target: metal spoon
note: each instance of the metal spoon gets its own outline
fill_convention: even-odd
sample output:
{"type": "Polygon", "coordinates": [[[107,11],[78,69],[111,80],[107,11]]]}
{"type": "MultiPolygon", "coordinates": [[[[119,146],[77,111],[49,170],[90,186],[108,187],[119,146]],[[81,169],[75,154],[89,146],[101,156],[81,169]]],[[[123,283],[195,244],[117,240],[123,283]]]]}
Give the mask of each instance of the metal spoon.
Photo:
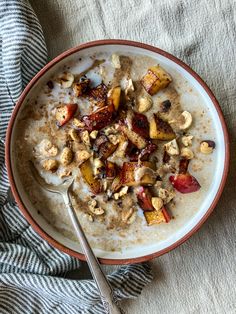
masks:
{"type": "Polygon", "coordinates": [[[37,170],[32,161],[29,161],[32,174],[34,178],[41,187],[50,192],[59,194],[62,196],[67,209],[78,239],[85,255],[91,272],[94,279],[97,285],[106,314],[118,314],[125,313],[119,308],[118,303],[111,286],[102,270],[100,265],[91,248],[81,226],[75,211],[72,205],[70,200],[69,191],[74,182],[74,178],[66,180],[60,185],[56,186],[51,184],[46,183],[44,179],[40,175],[37,170]]]}

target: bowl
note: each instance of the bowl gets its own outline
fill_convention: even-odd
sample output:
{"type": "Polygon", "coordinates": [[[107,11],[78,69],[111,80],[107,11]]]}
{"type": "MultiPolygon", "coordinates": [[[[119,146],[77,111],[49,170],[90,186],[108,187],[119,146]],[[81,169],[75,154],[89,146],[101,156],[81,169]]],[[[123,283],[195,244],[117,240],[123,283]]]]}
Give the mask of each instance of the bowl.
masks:
{"type": "Polygon", "coordinates": [[[153,58],[160,64],[184,78],[199,94],[202,100],[203,105],[208,111],[211,118],[214,129],[217,130],[216,135],[217,148],[215,151],[215,166],[212,183],[197,211],[189,221],[178,229],[169,237],[160,242],[138,247],[130,248],[117,252],[112,252],[95,249],[95,253],[99,258],[101,263],[108,264],[125,264],[143,262],[159,256],[172,250],[181,244],[197,231],[210,215],[217,203],[223,190],[228,172],[229,162],[229,140],[226,126],[221,109],[214,95],[206,84],[191,68],[174,56],[158,48],[146,44],[124,40],[99,40],[79,45],[61,54],[46,65],[29,83],[21,95],[14,109],[8,126],[6,142],[6,164],[10,183],[13,194],[18,205],[25,217],[39,235],[53,246],[58,249],[70,255],[85,261],[85,259],[77,242],[72,241],[53,228],[37,211],[24,191],[21,182],[14,159],[14,142],[17,131],[17,122],[24,106],[42,82],[46,82],[54,72],[67,62],[78,58],[83,54],[91,54],[101,52],[107,52],[112,53],[117,51],[121,51],[127,54],[132,53],[139,55],[145,55],[153,58]]]}

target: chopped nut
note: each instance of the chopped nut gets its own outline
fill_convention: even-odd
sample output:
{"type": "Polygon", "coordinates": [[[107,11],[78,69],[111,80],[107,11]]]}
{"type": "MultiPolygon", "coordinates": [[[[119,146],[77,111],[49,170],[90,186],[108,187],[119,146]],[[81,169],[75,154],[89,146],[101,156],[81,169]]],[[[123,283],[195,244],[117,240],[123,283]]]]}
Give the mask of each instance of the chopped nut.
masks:
{"type": "Polygon", "coordinates": [[[181,149],[181,156],[187,159],[192,159],[194,158],[194,154],[192,150],[189,148],[185,147],[181,149]]]}
{"type": "Polygon", "coordinates": [[[65,147],[62,152],[60,158],[60,162],[61,160],[62,165],[66,166],[70,164],[72,162],[73,158],[73,153],[71,149],[67,147],[65,147]]]}
{"type": "MultiPolygon", "coordinates": [[[[114,127],[115,126],[110,126],[104,129],[104,134],[107,136],[111,134],[117,134],[118,130],[117,131],[116,126],[114,127]]],[[[117,126],[119,126],[118,124],[117,126]]]]}
{"type": "Polygon", "coordinates": [[[211,154],[213,151],[215,147],[215,143],[214,141],[206,140],[207,141],[202,141],[200,144],[200,149],[201,153],[206,154],[211,154]]]}
{"type": "Polygon", "coordinates": [[[94,200],[91,200],[88,204],[89,209],[93,214],[98,216],[104,214],[104,209],[103,209],[100,207],[96,207],[97,203],[97,201],[93,199],[94,200]]]}
{"type": "Polygon", "coordinates": [[[70,129],[68,133],[72,140],[78,142],[80,142],[80,138],[76,130],[74,129],[70,129]]]}
{"type": "Polygon", "coordinates": [[[99,158],[95,158],[93,163],[94,167],[94,175],[96,176],[100,174],[102,170],[103,168],[104,170],[104,164],[99,158]]]}
{"type": "Polygon", "coordinates": [[[83,142],[86,146],[90,146],[90,140],[89,133],[86,129],[86,131],[81,132],[81,138],[83,142]]]}
{"type": "Polygon", "coordinates": [[[191,113],[187,111],[183,111],[179,118],[177,119],[180,121],[179,128],[182,130],[184,130],[190,127],[192,123],[192,117],[191,113]]]}
{"type": "Polygon", "coordinates": [[[143,95],[143,96],[138,97],[137,102],[138,111],[141,113],[143,113],[147,111],[151,108],[153,104],[153,100],[152,100],[151,96],[147,95],[143,95]]]}
{"type": "Polygon", "coordinates": [[[96,138],[98,134],[98,132],[99,131],[95,130],[90,133],[90,137],[93,139],[97,139],[96,138]]]}
{"type": "Polygon", "coordinates": [[[175,155],[179,155],[179,149],[176,139],[173,140],[169,142],[164,145],[165,149],[168,154],[173,156],[175,155]]]}
{"type": "Polygon", "coordinates": [[[78,128],[82,128],[85,127],[85,123],[76,118],[74,118],[73,121],[73,125],[78,128]]]}
{"type": "Polygon", "coordinates": [[[175,195],[174,191],[170,191],[166,189],[160,188],[158,192],[158,196],[162,199],[164,204],[166,204],[170,202],[175,196],[175,195]]]}
{"type": "Polygon", "coordinates": [[[40,143],[39,146],[39,150],[40,154],[44,156],[45,157],[55,157],[58,153],[58,148],[54,145],[47,139],[43,139],[40,143]]]}
{"type": "Polygon", "coordinates": [[[126,194],[127,194],[129,186],[128,188],[128,186],[124,186],[124,188],[123,186],[119,192],[114,194],[114,198],[117,200],[118,199],[126,194]]]}
{"type": "Polygon", "coordinates": [[[158,197],[152,197],[151,201],[153,206],[157,212],[158,211],[162,209],[161,208],[163,207],[163,202],[162,198],[158,197]]]}
{"type": "Polygon", "coordinates": [[[74,75],[72,73],[66,72],[62,72],[64,73],[60,74],[57,80],[57,81],[63,88],[67,88],[71,87],[74,81],[74,75]]]}
{"type": "Polygon", "coordinates": [[[81,151],[77,151],[75,156],[76,158],[76,160],[80,166],[83,162],[84,162],[91,157],[91,155],[88,151],[84,150],[79,150],[81,151]]]}
{"type": "Polygon", "coordinates": [[[183,145],[187,147],[187,146],[191,146],[192,145],[192,141],[193,137],[192,135],[187,135],[183,136],[181,140],[182,140],[183,145]]]}
{"type": "Polygon", "coordinates": [[[47,161],[46,159],[43,163],[43,168],[47,171],[55,172],[58,168],[58,164],[57,160],[49,159],[47,161]]]}
{"type": "Polygon", "coordinates": [[[95,221],[94,220],[93,216],[89,214],[88,215],[88,220],[91,222],[95,221]]]}
{"type": "Polygon", "coordinates": [[[127,224],[131,225],[129,224],[131,224],[135,221],[137,216],[136,212],[134,212],[131,216],[129,219],[128,217],[127,224]]]}
{"type": "Polygon", "coordinates": [[[123,210],[121,214],[121,218],[123,222],[127,223],[128,219],[131,218],[132,214],[134,213],[134,209],[132,207],[127,210],[123,210]]]}
{"type": "Polygon", "coordinates": [[[93,199],[88,202],[89,209],[91,207],[95,207],[97,205],[97,201],[94,199],[93,199]]]}
{"type": "Polygon", "coordinates": [[[108,136],[109,139],[112,144],[116,145],[120,142],[119,137],[119,136],[112,134],[108,136]]]}
{"type": "Polygon", "coordinates": [[[116,54],[112,54],[112,64],[115,69],[120,69],[121,68],[120,59],[118,55],[116,54]]]}

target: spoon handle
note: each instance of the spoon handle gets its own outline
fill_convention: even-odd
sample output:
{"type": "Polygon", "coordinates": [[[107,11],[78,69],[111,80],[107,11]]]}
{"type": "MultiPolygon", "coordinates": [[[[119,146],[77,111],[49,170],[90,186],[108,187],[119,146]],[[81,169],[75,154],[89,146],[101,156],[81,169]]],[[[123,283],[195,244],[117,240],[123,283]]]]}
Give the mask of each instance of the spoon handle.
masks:
{"type": "Polygon", "coordinates": [[[114,295],[113,290],[105,275],[102,270],[100,265],[92,250],[84,233],[75,211],[73,207],[68,193],[64,193],[63,198],[73,225],[77,236],[80,243],[83,251],[86,257],[87,262],[93,277],[96,283],[100,293],[102,302],[105,310],[107,314],[119,314],[124,313],[117,304],[117,301],[114,295]]]}

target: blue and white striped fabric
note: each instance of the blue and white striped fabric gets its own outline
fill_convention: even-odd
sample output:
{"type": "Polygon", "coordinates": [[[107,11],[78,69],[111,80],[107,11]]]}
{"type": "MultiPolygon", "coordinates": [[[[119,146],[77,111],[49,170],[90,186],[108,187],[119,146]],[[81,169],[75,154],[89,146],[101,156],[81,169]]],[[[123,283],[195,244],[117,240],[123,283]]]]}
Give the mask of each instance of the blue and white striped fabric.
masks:
{"type": "MultiPolygon", "coordinates": [[[[0,314],[45,313],[103,313],[103,309],[95,283],[88,279],[83,281],[64,279],[63,277],[67,271],[79,268],[79,261],[53,248],[38,236],[24,218],[16,205],[9,201],[9,185],[4,160],[4,143],[7,124],[14,106],[23,88],[32,77],[47,61],[47,53],[41,27],[28,1],[18,0],[0,0],[0,314]]],[[[118,299],[138,297],[142,289],[152,278],[149,266],[145,264],[138,265],[122,266],[117,272],[109,276],[109,280],[116,290],[118,299]]]]}

